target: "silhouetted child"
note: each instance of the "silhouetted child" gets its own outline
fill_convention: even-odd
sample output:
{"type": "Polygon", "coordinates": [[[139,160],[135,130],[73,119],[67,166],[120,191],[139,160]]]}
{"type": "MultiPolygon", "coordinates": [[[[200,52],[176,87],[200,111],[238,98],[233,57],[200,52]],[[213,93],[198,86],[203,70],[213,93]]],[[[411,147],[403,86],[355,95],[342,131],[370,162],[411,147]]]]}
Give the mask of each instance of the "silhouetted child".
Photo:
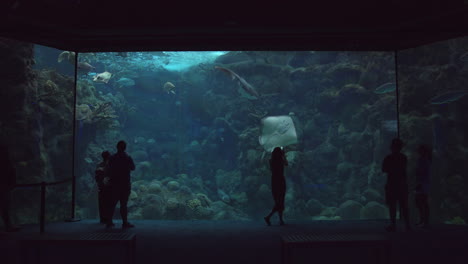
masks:
{"type": "Polygon", "coordinates": [[[98,205],[99,209],[100,223],[107,223],[106,214],[106,207],[109,203],[109,196],[108,188],[106,188],[110,179],[106,178],[107,174],[107,167],[109,159],[111,155],[109,151],[105,151],[101,153],[103,161],[99,163],[95,171],[95,180],[97,184],[98,188],[98,205]]]}
{"type": "Polygon", "coordinates": [[[429,209],[428,196],[430,185],[430,170],[432,159],[432,151],[430,147],[426,145],[420,145],[418,148],[419,157],[416,172],[415,202],[419,213],[420,220],[417,226],[422,227],[427,227],[429,223],[429,209]]]}
{"type": "Polygon", "coordinates": [[[12,191],[16,184],[16,172],[14,167],[11,161],[10,161],[8,149],[5,145],[0,145],[0,213],[4,223],[7,232],[14,232],[19,230],[19,227],[15,226],[11,223],[10,214],[10,196],[12,191]]]}
{"type": "Polygon", "coordinates": [[[391,232],[396,230],[396,208],[398,202],[400,209],[400,218],[403,217],[405,221],[407,232],[411,229],[409,220],[408,203],[408,196],[407,173],[406,174],[407,166],[407,156],[400,152],[403,146],[403,142],[397,138],[393,138],[391,145],[391,151],[392,153],[385,157],[382,166],[382,171],[387,174],[387,182],[385,186],[385,194],[386,202],[389,208],[391,223],[386,229],[387,231],[391,232]]]}
{"type": "Polygon", "coordinates": [[[110,183],[111,202],[109,208],[108,221],[106,226],[110,227],[114,226],[112,219],[117,202],[120,202],[120,212],[123,223],[122,224],[122,228],[126,228],[135,227],[127,220],[128,212],[127,205],[131,190],[131,185],[130,172],[136,169],[132,158],[125,152],[126,148],[126,144],[125,141],[119,141],[117,145],[117,153],[116,153],[110,157],[108,165],[108,172],[110,183]]]}
{"type": "Polygon", "coordinates": [[[284,225],[283,217],[284,205],[286,189],[286,183],[284,173],[284,166],[288,166],[288,162],[282,149],[277,146],[273,151],[269,162],[270,164],[270,169],[272,173],[271,182],[271,186],[273,197],[275,204],[272,210],[268,216],[264,217],[265,222],[269,225],[271,225],[270,219],[272,215],[277,211],[280,219],[280,225],[284,225]]]}

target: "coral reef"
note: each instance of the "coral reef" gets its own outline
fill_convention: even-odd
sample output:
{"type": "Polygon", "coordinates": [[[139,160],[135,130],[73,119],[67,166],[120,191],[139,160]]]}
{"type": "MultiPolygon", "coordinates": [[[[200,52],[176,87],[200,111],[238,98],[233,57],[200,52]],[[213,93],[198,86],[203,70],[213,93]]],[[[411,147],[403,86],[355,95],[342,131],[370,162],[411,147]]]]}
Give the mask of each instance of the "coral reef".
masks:
{"type": "Polygon", "coordinates": [[[361,211],[363,208],[362,204],[352,200],[348,200],[340,205],[335,213],[343,219],[348,220],[356,219],[360,219],[361,213],[361,211]]]}
{"type": "Polygon", "coordinates": [[[388,210],[386,207],[379,203],[374,201],[372,201],[368,203],[361,209],[360,216],[363,219],[373,219],[371,218],[380,219],[386,219],[389,217],[388,214],[388,210]]]}
{"type": "Polygon", "coordinates": [[[91,108],[89,105],[85,104],[78,105],[76,108],[76,121],[83,121],[84,124],[89,124],[103,122],[108,121],[114,119],[118,117],[112,107],[110,101],[105,103],[99,103],[91,108]]]}
{"type": "Polygon", "coordinates": [[[309,199],[306,204],[307,215],[313,216],[317,215],[321,213],[323,208],[324,208],[323,204],[318,201],[319,200],[313,199],[309,199]]]}
{"type": "Polygon", "coordinates": [[[452,219],[444,222],[447,224],[462,225],[466,225],[466,223],[464,219],[458,216],[457,216],[452,219]]]}
{"type": "MultiPolygon", "coordinates": [[[[33,45],[16,41],[0,38],[0,54],[2,58],[0,65],[0,80],[2,87],[0,94],[0,130],[2,142],[10,147],[10,157],[16,168],[17,183],[24,184],[59,181],[70,177],[72,137],[73,80],[71,76],[62,75],[51,69],[44,69],[36,65],[33,45]]],[[[39,188],[21,192],[15,192],[12,202],[13,217],[18,224],[37,222],[37,214],[39,206],[35,194],[38,194],[39,188]]],[[[70,185],[61,185],[48,188],[47,200],[56,202],[48,204],[47,220],[56,220],[65,218],[68,213],[68,203],[70,196],[70,185]]]]}

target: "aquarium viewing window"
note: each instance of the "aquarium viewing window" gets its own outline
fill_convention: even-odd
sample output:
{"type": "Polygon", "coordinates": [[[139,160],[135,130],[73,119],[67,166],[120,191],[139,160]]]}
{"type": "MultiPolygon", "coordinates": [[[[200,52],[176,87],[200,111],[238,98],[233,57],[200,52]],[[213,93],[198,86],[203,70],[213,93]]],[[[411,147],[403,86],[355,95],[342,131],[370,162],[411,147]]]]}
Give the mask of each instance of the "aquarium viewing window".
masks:
{"type": "MultiPolygon", "coordinates": [[[[45,194],[47,222],[69,217],[72,203],[72,218],[99,219],[98,190],[95,179],[95,171],[103,151],[116,152],[116,143],[121,139],[127,141],[127,151],[137,167],[132,173],[132,186],[129,201],[129,219],[203,220],[246,220],[261,219],[273,206],[269,160],[273,147],[278,145],[284,149],[289,165],[285,170],[287,188],[285,218],[292,220],[329,220],[388,219],[384,194],[385,176],[381,171],[382,160],[388,154],[391,139],[399,136],[406,142],[404,152],[408,157],[408,181],[411,187],[415,183],[416,149],[419,144],[426,143],[433,146],[432,187],[431,205],[434,221],[462,224],[467,218],[466,167],[460,157],[466,156],[468,147],[463,116],[467,99],[465,85],[468,68],[467,37],[396,52],[313,51],[180,51],[75,53],[36,45],[30,51],[28,44],[17,44],[28,51],[30,64],[25,63],[25,72],[36,72],[36,79],[25,80],[25,92],[14,94],[20,88],[5,89],[6,96],[24,108],[15,110],[16,115],[2,116],[2,135],[22,142],[12,154],[19,183],[62,182],[67,184],[48,186],[45,194]]],[[[19,223],[37,223],[38,203],[33,202],[41,195],[37,188],[23,187],[14,192],[15,213],[19,223]]],[[[115,218],[121,217],[116,209],[115,218]]]]}
{"type": "Polygon", "coordinates": [[[261,52],[220,51],[216,52],[132,52],[78,53],[77,112],[75,137],[77,149],[75,156],[77,183],[77,214],[84,218],[98,218],[96,187],[93,178],[102,151],[114,152],[117,141],[123,138],[128,144],[127,151],[137,166],[132,175],[132,189],[129,204],[129,219],[173,219],[244,220],[258,218],[271,208],[272,203],[268,162],[273,145],[281,145],[285,149],[289,165],[286,171],[287,178],[286,213],[289,219],[320,220],[387,218],[382,192],[384,179],[380,174],[380,163],[387,152],[390,140],[397,135],[396,92],[394,52],[321,52],[307,51],[261,52]]]}

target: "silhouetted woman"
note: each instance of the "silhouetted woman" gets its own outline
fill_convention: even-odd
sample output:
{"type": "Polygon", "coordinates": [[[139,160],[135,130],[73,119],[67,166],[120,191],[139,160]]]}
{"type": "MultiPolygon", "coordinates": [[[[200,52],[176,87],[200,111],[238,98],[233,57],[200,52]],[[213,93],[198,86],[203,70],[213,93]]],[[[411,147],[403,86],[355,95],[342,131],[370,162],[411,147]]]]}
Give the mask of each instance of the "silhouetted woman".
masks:
{"type": "Polygon", "coordinates": [[[109,204],[109,186],[106,186],[109,179],[106,179],[107,174],[106,172],[109,159],[111,155],[109,151],[103,151],[101,154],[103,160],[98,165],[95,171],[95,180],[97,184],[98,188],[98,205],[99,209],[100,223],[107,223],[106,216],[106,205],[109,204]]]}
{"type": "Polygon", "coordinates": [[[277,211],[280,219],[280,225],[284,225],[283,217],[284,205],[286,189],[286,183],[284,173],[284,166],[287,166],[288,164],[284,151],[281,148],[277,147],[273,150],[270,162],[270,169],[272,173],[272,177],[271,186],[273,196],[275,204],[270,214],[264,218],[267,224],[271,225],[270,219],[272,215],[277,211]]]}
{"type": "Polygon", "coordinates": [[[429,209],[428,196],[430,184],[430,168],[432,160],[432,151],[430,147],[426,145],[420,145],[418,148],[419,157],[416,172],[415,202],[417,208],[419,212],[420,220],[417,226],[423,227],[427,227],[429,223],[429,209]]]}

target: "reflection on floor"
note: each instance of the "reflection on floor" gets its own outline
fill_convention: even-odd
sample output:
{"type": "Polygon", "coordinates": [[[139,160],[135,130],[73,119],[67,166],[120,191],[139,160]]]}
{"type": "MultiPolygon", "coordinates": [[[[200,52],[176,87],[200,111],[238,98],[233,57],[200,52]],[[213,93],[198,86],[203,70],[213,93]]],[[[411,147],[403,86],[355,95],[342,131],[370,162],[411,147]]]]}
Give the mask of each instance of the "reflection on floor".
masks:
{"type": "MultiPolygon", "coordinates": [[[[400,230],[396,233],[385,233],[384,228],[387,221],[324,221],[302,222],[292,221],[281,227],[274,222],[272,226],[266,226],[264,222],[220,221],[164,221],[150,220],[134,221],[135,228],[128,230],[120,230],[120,223],[111,230],[107,230],[94,219],[71,223],[55,223],[46,225],[46,234],[40,235],[43,239],[63,235],[78,235],[86,233],[119,232],[128,232],[136,234],[136,263],[240,263],[244,264],[255,263],[281,263],[281,247],[280,236],[294,234],[319,233],[323,234],[330,233],[385,234],[391,242],[391,254],[389,263],[468,263],[468,226],[437,225],[428,230],[416,229],[408,233],[400,230]]],[[[21,263],[19,244],[21,240],[39,236],[39,226],[26,226],[18,233],[0,233],[0,245],[1,263],[21,263]]],[[[49,264],[55,264],[55,260],[62,259],[61,264],[72,263],[80,257],[91,257],[86,254],[97,254],[85,248],[75,247],[70,251],[44,247],[42,257],[49,264]]],[[[305,254],[309,259],[309,263],[337,263],[336,257],[350,251],[335,248],[324,250],[306,249],[305,254]]],[[[100,255],[119,256],[120,248],[100,249],[100,255]]],[[[349,257],[347,263],[370,263],[365,261],[349,257]]],[[[110,263],[124,262],[118,257],[110,263]]]]}

